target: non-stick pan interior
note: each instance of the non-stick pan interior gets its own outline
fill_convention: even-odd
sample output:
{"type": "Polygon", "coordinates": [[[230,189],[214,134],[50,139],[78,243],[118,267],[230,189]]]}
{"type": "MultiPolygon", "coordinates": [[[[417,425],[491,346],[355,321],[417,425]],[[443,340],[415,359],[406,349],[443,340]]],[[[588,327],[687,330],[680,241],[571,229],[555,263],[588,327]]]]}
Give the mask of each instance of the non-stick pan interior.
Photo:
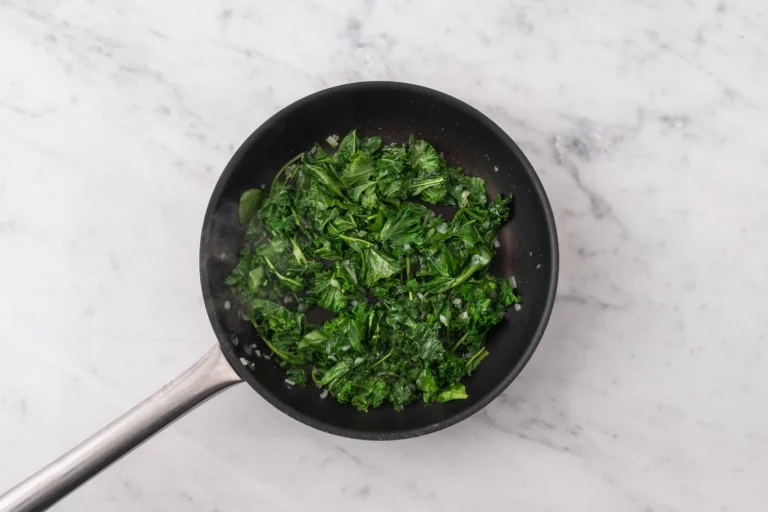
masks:
{"type": "Polygon", "coordinates": [[[557,277],[557,244],[551,211],[539,180],[520,150],[495,124],[474,109],[442,93],[412,85],[383,82],[367,82],[328,89],[298,101],[272,117],[247,139],[227,166],[214,191],[204,222],[201,245],[201,276],[207,311],[227,358],[247,382],[275,406],[295,418],[317,428],[337,434],[368,439],[391,439],[420,435],[448,426],[477,411],[506,388],[523,367],[542,335],[552,307],[557,277]],[[237,220],[237,204],[243,190],[268,184],[284,162],[332,133],[341,136],[355,127],[365,136],[380,135],[386,143],[405,143],[411,134],[430,141],[449,163],[485,180],[491,198],[502,192],[515,194],[512,220],[500,231],[500,244],[493,268],[497,275],[514,276],[524,299],[521,310],[510,309],[504,321],[492,331],[486,344],[490,354],[475,373],[465,381],[469,398],[442,404],[414,403],[398,414],[388,404],[364,414],[347,405],[337,404],[332,398],[320,399],[320,390],[314,387],[300,388],[286,385],[284,372],[271,360],[252,356],[252,344],[263,354],[270,353],[251,326],[240,314],[237,302],[223,281],[236,264],[244,233],[237,220]],[[243,366],[241,356],[254,363],[243,366]]]}

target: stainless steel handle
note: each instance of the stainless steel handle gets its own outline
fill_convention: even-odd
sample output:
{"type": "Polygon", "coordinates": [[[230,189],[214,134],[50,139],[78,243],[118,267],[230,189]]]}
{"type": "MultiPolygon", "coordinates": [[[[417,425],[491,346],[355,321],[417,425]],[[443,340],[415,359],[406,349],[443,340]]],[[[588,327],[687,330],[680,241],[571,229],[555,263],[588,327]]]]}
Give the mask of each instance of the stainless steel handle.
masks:
{"type": "Polygon", "coordinates": [[[242,382],[240,378],[225,358],[219,347],[215,346],[199,361],[164,387],[92,436],[41,470],[0,496],[0,512],[37,512],[49,507],[159,431],[207,399],[235,383],[242,382]]]}

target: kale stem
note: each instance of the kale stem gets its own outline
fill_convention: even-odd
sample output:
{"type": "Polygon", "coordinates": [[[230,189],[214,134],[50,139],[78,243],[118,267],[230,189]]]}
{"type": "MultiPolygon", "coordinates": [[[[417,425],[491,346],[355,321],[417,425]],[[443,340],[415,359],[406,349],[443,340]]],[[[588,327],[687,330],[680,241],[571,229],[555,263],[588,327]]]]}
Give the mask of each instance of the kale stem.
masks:
{"type": "Polygon", "coordinates": [[[423,179],[420,181],[416,181],[408,188],[410,189],[417,188],[423,186],[428,186],[440,184],[444,181],[444,177],[435,178],[423,179]]]}
{"type": "Polygon", "coordinates": [[[294,286],[301,287],[301,283],[300,282],[282,275],[276,270],[274,266],[268,258],[264,257],[266,262],[277,277],[281,280],[286,281],[294,285],[294,286]]]}
{"type": "Polygon", "coordinates": [[[452,348],[452,352],[455,352],[456,350],[463,342],[467,337],[469,333],[469,331],[462,336],[452,348]]]}
{"type": "Polygon", "coordinates": [[[291,241],[293,245],[293,251],[294,257],[299,264],[303,264],[307,262],[306,257],[300,247],[296,240],[296,236],[295,234],[291,237],[291,241]]]}
{"type": "MultiPolygon", "coordinates": [[[[407,275],[406,284],[410,279],[410,255],[406,255],[406,277],[407,275]]],[[[413,292],[409,290],[409,298],[412,302],[413,298],[413,292]]]]}
{"type": "Polygon", "coordinates": [[[295,209],[294,209],[292,205],[290,208],[295,221],[297,226],[299,227],[303,227],[302,226],[297,213],[295,209]]]}
{"type": "Polygon", "coordinates": [[[472,364],[475,359],[480,358],[480,360],[484,359],[488,354],[488,352],[485,347],[483,347],[477,351],[467,362],[466,364],[468,371],[472,364]]]}
{"type": "Polygon", "coordinates": [[[281,175],[290,165],[294,163],[302,157],[303,157],[304,153],[302,152],[297,155],[284,164],[282,168],[278,172],[274,178],[270,188],[270,195],[275,184],[278,180],[281,175]]]}
{"type": "Polygon", "coordinates": [[[475,222],[476,221],[482,220],[482,217],[475,213],[473,213],[469,210],[464,210],[466,214],[473,218],[475,222]]]}
{"type": "Polygon", "coordinates": [[[291,362],[292,357],[288,354],[278,349],[273,345],[269,341],[266,337],[262,336],[262,339],[265,343],[272,351],[276,355],[282,359],[286,361],[291,362]]]}
{"type": "Polygon", "coordinates": [[[365,240],[358,238],[351,237],[343,235],[338,235],[339,237],[340,238],[346,242],[350,243],[358,243],[364,246],[368,247],[372,247],[374,244],[365,240]]]}
{"type": "Polygon", "coordinates": [[[392,347],[388,353],[380,359],[374,363],[371,367],[372,368],[376,366],[386,360],[392,354],[393,350],[394,347],[392,347]]]}

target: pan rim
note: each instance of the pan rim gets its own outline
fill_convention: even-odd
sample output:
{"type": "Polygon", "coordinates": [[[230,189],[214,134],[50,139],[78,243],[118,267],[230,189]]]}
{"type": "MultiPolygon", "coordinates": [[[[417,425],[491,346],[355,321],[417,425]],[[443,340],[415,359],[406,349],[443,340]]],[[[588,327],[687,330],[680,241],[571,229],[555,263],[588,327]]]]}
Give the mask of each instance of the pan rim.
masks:
{"type": "Polygon", "coordinates": [[[199,253],[200,276],[205,308],[221,349],[231,366],[255,391],[276,408],[296,420],[321,431],[345,437],[366,440],[393,440],[417,437],[449,427],[480,411],[501,394],[517,377],[529,361],[539,344],[548,324],[554,306],[559,273],[559,249],[554,215],[548,197],[539,177],[531,164],[517,144],[490,118],[470,105],[448,94],[426,87],[409,83],[390,81],[364,81],[344,84],[324,89],[304,97],[283,108],[263,122],[241,145],[226,165],[213,190],[204,216],[199,253]],[[260,383],[245,366],[237,363],[239,359],[234,350],[216,311],[210,290],[207,266],[207,250],[213,215],[226,184],[240,162],[260,136],[286,115],[307,105],[322,100],[325,96],[353,90],[378,89],[382,87],[429,96],[464,111],[486,125],[501,142],[509,148],[522,165],[531,180],[535,192],[542,206],[550,245],[551,272],[547,286],[545,303],[541,316],[521,357],[500,382],[487,393],[477,399],[468,407],[439,421],[427,425],[394,431],[369,431],[337,426],[307,415],[279,399],[271,390],[260,383]]]}

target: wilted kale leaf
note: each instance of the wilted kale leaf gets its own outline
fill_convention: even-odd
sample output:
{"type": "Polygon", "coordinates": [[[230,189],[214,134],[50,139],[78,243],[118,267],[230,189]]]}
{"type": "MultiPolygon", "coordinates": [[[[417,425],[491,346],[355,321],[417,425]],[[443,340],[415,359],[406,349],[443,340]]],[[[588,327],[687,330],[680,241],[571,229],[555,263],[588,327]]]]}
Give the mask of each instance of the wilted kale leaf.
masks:
{"type": "Polygon", "coordinates": [[[460,169],[450,167],[428,142],[411,138],[407,144],[382,146],[380,137],[361,138],[355,130],[342,139],[335,153],[329,154],[319,145],[293,158],[279,171],[268,191],[252,189],[242,193],[238,219],[248,228],[239,263],[225,281],[247,309],[250,320],[291,381],[301,386],[310,378],[340,402],[350,403],[363,412],[389,401],[397,411],[420,396],[426,403],[467,398],[461,378],[472,373],[488,354],[484,344],[487,331],[501,320],[507,308],[521,299],[508,280],[488,273],[498,230],[509,216],[511,195],[487,201],[484,180],[464,175],[460,169]],[[328,310],[334,317],[322,325],[312,325],[305,315],[314,306],[328,310]],[[434,213],[423,202],[459,207],[451,221],[434,213]]]}

